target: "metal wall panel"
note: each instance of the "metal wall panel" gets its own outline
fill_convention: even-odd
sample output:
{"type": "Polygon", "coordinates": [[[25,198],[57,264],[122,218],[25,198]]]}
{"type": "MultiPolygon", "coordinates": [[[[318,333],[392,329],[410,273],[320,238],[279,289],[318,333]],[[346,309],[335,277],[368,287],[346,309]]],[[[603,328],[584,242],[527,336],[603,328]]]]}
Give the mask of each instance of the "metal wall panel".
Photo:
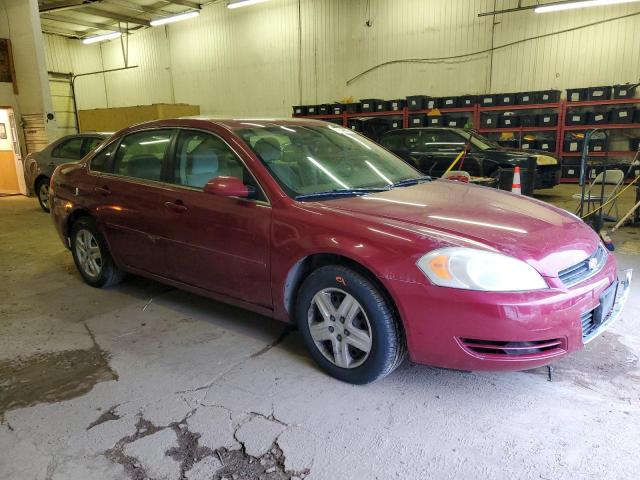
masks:
{"type": "MultiPolygon", "coordinates": [[[[202,113],[224,115],[290,116],[290,105],[338,101],[349,96],[356,98],[397,98],[412,94],[446,95],[557,88],[636,81],[640,76],[640,43],[637,39],[640,15],[531,41],[472,56],[461,56],[528,38],[640,11],[637,5],[624,5],[541,15],[530,11],[498,16],[477,18],[479,12],[517,6],[517,0],[273,0],[247,8],[228,10],[222,1],[204,7],[199,18],[158,28],[151,28],[130,36],[129,64],[141,66],[137,69],[84,78],[78,89],[78,108],[181,102],[200,105],[202,113]],[[401,59],[432,59],[428,61],[395,63],[379,68],[347,84],[348,80],[373,66],[401,59]]],[[[122,49],[119,40],[88,47],[75,40],[47,36],[47,60],[52,70],[81,72],[123,66],[122,49]]]]}

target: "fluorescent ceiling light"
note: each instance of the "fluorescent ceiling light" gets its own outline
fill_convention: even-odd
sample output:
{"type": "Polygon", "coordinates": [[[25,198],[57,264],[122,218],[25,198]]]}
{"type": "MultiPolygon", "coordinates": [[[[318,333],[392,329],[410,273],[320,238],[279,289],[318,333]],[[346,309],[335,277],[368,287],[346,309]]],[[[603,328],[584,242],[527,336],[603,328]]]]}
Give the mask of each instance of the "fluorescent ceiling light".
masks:
{"type": "Polygon", "coordinates": [[[83,44],[91,44],[95,43],[109,40],[117,38],[121,36],[121,32],[111,32],[111,33],[100,35],[89,37],[82,40],[83,44]]]}
{"type": "Polygon", "coordinates": [[[166,24],[180,21],[199,16],[199,11],[191,11],[172,16],[156,19],[150,21],[151,26],[158,26],[166,24]]]}
{"type": "Polygon", "coordinates": [[[557,11],[568,10],[590,7],[594,7],[636,2],[640,0],[582,0],[584,1],[563,2],[559,2],[538,6],[533,10],[537,13],[544,13],[557,11]]]}
{"type": "Polygon", "coordinates": [[[233,9],[242,7],[249,6],[268,1],[269,0],[235,0],[237,1],[232,1],[226,6],[230,9],[233,9]]]}

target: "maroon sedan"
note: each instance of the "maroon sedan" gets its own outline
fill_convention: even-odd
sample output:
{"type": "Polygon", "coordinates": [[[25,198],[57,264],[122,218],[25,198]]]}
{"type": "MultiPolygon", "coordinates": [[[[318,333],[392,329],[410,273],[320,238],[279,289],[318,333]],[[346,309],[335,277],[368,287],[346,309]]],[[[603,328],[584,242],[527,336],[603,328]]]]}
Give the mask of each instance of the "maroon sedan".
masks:
{"type": "Polygon", "coordinates": [[[296,323],[314,360],[331,375],[348,382],[365,383],[384,377],[400,364],[407,351],[414,362],[465,370],[518,370],[545,365],[579,348],[601,333],[619,316],[629,289],[630,273],[617,277],[615,257],[605,249],[594,232],[572,214],[532,199],[481,187],[440,180],[432,181],[391,153],[350,130],[325,122],[305,120],[217,120],[201,118],[157,121],[122,130],[78,164],[59,166],[51,181],[51,211],[56,226],[86,283],[96,287],[114,285],[128,271],[286,321],[296,323]]]}

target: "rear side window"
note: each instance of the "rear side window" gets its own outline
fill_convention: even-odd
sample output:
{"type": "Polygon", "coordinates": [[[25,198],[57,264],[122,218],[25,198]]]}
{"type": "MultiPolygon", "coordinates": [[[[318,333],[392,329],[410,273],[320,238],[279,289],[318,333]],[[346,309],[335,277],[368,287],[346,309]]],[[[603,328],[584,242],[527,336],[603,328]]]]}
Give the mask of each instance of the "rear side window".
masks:
{"type": "Polygon", "coordinates": [[[168,129],[166,130],[158,130],[139,132],[128,135],[122,140],[115,154],[115,165],[113,173],[129,177],[151,180],[160,181],[162,177],[163,165],[166,153],[169,146],[172,135],[172,130],[168,129]]]}
{"type": "Polygon", "coordinates": [[[52,156],[58,158],[73,160],[80,160],[84,156],[82,147],[84,139],[83,137],[76,137],[62,142],[62,143],[53,149],[52,156]]]}
{"type": "Polygon", "coordinates": [[[113,154],[117,145],[117,141],[111,144],[101,151],[91,160],[90,169],[97,172],[107,173],[111,172],[112,164],[113,154]]]}
{"type": "Polygon", "coordinates": [[[98,137],[88,137],[90,138],[86,138],[83,150],[83,155],[85,155],[93,150],[104,141],[104,138],[98,137]]]}

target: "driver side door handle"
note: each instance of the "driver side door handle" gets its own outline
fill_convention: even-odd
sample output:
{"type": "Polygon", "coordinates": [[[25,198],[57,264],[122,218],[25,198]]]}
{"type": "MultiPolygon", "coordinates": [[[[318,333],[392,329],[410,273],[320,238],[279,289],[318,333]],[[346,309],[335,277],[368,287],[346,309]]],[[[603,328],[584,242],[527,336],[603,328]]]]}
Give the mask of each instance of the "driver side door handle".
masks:
{"type": "Polygon", "coordinates": [[[187,211],[187,207],[179,200],[178,200],[174,202],[172,202],[168,201],[164,203],[165,207],[171,210],[176,213],[183,213],[187,211]]]}

